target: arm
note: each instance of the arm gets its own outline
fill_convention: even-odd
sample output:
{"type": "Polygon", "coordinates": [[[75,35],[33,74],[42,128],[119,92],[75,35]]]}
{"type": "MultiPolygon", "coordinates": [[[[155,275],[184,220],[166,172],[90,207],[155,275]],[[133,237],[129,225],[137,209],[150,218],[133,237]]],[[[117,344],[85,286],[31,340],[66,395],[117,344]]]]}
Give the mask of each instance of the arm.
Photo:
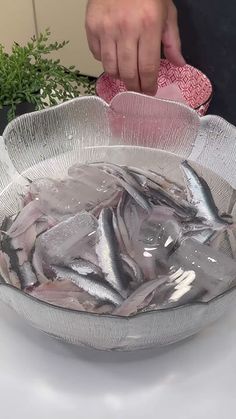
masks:
{"type": "Polygon", "coordinates": [[[124,81],[129,90],[152,94],[156,94],[156,82],[160,62],[161,46],[162,42],[166,58],[176,65],[181,66],[186,64],[182,55],[177,20],[177,12],[172,0],[89,0],[87,8],[86,23],[87,36],[90,49],[96,59],[102,62],[105,72],[124,81]]]}

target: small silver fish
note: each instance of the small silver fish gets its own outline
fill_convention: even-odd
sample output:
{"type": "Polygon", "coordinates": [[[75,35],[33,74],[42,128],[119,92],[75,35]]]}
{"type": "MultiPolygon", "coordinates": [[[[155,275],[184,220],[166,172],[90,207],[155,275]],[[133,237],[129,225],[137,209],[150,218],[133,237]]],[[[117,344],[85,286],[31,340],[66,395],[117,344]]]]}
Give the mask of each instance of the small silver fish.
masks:
{"type": "Polygon", "coordinates": [[[197,210],[197,217],[204,220],[203,221],[206,226],[206,229],[198,232],[197,234],[194,234],[194,238],[199,242],[204,244],[209,242],[217,235],[216,231],[225,231],[231,229],[233,226],[232,221],[232,217],[226,215],[224,218],[219,215],[219,211],[215,203],[210,189],[206,181],[196,173],[196,171],[191,167],[187,161],[183,161],[181,165],[182,170],[188,194],[188,199],[190,203],[194,205],[197,210]]]}
{"type": "Polygon", "coordinates": [[[108,284],[104,282],[104,283],[98,280],[92,279],[87,276],[80,275],[72,270],[71,269],[54,266],[52,267],[57,279],[64,279],[72,281],[76,285],[93,296],[99,301],[104,301],[112,304],[116,306],[120,305],[122,303],[123,299],[119,293],[117,292],[108,284]]]}
{"type": "Polygon", "coordinates": [[[208,185],[206,181],[196,173],[196,171],[189,165],[187,161],[181,162],[181,168],[183,173],[186,186],[188,193],[188,199],[191,204],[194,205],[197,210],[197,216],[203,219],[211,226],[215,229],[218,227],[229,226],[231,223],[220,217],[218,209],[214,201],[212,194],[208,185]]]}
{"type": "Polygon", "coordinates": [[[112,225],[112,213],[111,209],[107,208],[101,211],[100,216],[98,222],[98,228],[97,232],[98,236],[98,241],[96,245],[96,253],[98,257],[99,264],[104,274],[106,281],[117,291],[123,296],[125,297],[127,293],[127,284],[125,280],[125,275],[123,270],[118,248],[118,244],[116,239],[112,225]]]}
{"type": "Polygon", "coordinates": [[[149,196],[162,205],[168,205],[172,208],[174,208],[177,214],[182,218],[192,218],[196,215],[196,211],[193,206],[188,203],[185,198],[184,191],[181,187],[176,184],[170,182],[162,176],[150,170],[146,170],[130,167],[129,169],[132,174],[139,182],[146,191],[147,195],[149,191],[149,196]]]}
{"type": "Polygon", "coordinates": [[[139,182],[142,186],[147,188],[147,181],[148,179],[153,182],[166,191],[172,194],[177,197],[185,199],[185,192],[183,187],[175,183],[170,181],[167,179],[162,175],[150,169],[143,169],[129,166],[128,168],[131,173],[139,182]]]}
{"type": "Polygon", "coordinates": [[[32,266],[39,282],[40,283],[47,283],[49,280],[45,274],[44,272],[43,259],[41,253],[39,249],[36,249],[33,254],[32,259],[32,266]]]}
{"type": "Polygon", "coordinates": [[[135,188],[139,190],[141,190],[141,185],[129,171],[128,168],[113,163],[109,163],[103,162],[105,163],[91,163],[99,167],[104,171],[109,173],[113,175],[113,176],[122,178],[125,182],[131,185],[135,188]]]}
{"type": "Polygon", "coordinates": [[[205,223],[204,224],[204,220],[194,220],[190,222],[182,222],[181,227],[182,225],[183,232],[183,236],[186,237],[191,237],[198,241],[198,242],[203,244],[208,243],[215,238],[215,231],[205,223]]]}
{"type": "Polygon", "coordinates": [[[0,282],[10,284],[19,289],[21,288],[21,284],[19,279],[16,273],[11,269],[10,260],[9,256],[7,254],[0,250],[0,282]]]}
{"type": "Polygon", "coordinates": [[[30,262],[28,261],[26,262],[24,262],[22,266],[19,266],[20,276],[20,277],[22,288],[23,289],[31,287],[37,284],[38,280],[32,268],[32,266],[30,262]]]}
{"type": "Polygon", "coordinates": [[[123,239],[119,228],[117,216],[115,211],[113,211],[112,216],[112,224],[115,236],[119,245],[119,247],[120,251],[124,252],[125,250],[125,246],[124,241],[123,239]]]}
{"type": "Polygon", "coordinates": [[[100,268],[92,263],[88,261],[82,259],[78,259],[68,264],[68,267],[76,272],[81,275],[89,275],[93,274],[102,277],[102,272],[100,268]]]}
{"type": "Polygon", "coordinates": [[[142,271],[138,264],[135,260],[130,257],[129,255],[121,254],[121,258],[124,264],[124,271],[127,267],[128,269],[128,270],[131,275],[133,282],[134,282],[138,285],[142,284],[143,280],[144,280],[142,271]]]}
{"type": "Polygon", "coordinates": [[[175,210],[176,215],[186,220],[190,220],[194,218],[195,217],[197,212],[193,205],[190,205],[188,202],[181,198],[177,198],[173,195],[166,191],[158,185],[156,184],[152,181],[148,179],[147,181],[147,185],[149,189],[149,193],[152,201],[157,204],[164,205],[166,205],[175,210]]]}
{"type": "Polygon", "coordinates": [[[8,231],[15,220],[16,218],[16,216],[13,217],[7,216],[3,219],[1,226],[0,227],[0,233],[2,237],[2,234],[5,235],[7,231],[8,231]]]}
{"type": "Polygon", "coordinates": [[[116,220],[113,219],[113,227],[116,235],[117,232],[119,235],[120,242],[121,246],[121,249],[123,249],[122,243],[123,241],[125,252],[126,253],[130,254],[132,250],[130,239],[127,227],[124,218],[124,211],[126,206],[128,195],[126,192],[124,192],[118,204],[116,211],[116,220]],[[115,225],[115,220],[117,222],[117,226],[115,225]]]}
{"type": "Polygon", "coordinates": [[[142,189],[140,183],[138,183],[134,176],[133,176],[123,167],[118,166],[113,164],[100,163],[94,163],[99,166],[100,166],[112,176],[117,180],[118,185],[120,185],[127,191],[129,195],[133,197],[138,204],[144,209],[149,212],[152,206],[151,205],[145,197],[141,189],[142,189]]]}
{"type": "Polygon", "coordinates": [[[22,289],[33,286],[34,285],[38,282],[37,278],[31,266],[30,262],[26,260],[20,267],[19,262],[17,251],[21,249],[14,249],[12,245],[12,239],[6,234],[3,238],[1,242],[1,250],[8,256],[9,260],[9,268],[10,272],[13,271],[15,272],[15,276],[19,279],[21,286],[22,289]]]}
{"type": "Polygon", "coordinates": [[[131,185],[122,179],[119,179],[119,183],[137,203],[142,208],[148,212],[150,211],[152,207],[151,203],[147,200],[145,196],[131,185]]]}
{"type": "Polygon", "coordinates": [[[25,262],[27,262],[30,258],[31,253],[35,243],[37,231],[36,233],[36,224],[32,224],[25,232],[21,234],[16,237],[11,239],[11,243],[12,247],[16,250],[18,257],[20,267],[25,262]]]}

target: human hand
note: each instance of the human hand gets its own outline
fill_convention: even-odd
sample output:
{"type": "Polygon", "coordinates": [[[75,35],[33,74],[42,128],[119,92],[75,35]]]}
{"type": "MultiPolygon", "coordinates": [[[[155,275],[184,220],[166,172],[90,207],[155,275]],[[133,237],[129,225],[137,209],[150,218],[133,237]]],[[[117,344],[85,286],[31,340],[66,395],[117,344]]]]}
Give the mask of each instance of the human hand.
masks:
{"type": "Polygon", "coordinates": [[[156,88],[157,76],[160,62],[161,46],[161,42],[163,44],[164,54],[169,61],[178,66],[183,66],[185,62],[181,52],[181,47],[177,19],[177,12],[172,0],[89,0],[87,5],[86,24],[86,29],[89,46],[95,58],[102,62],[105,72],[115,78],[120,78],[125,84],[128,90],[146,93],[152,95],[156,93],[156,88]]]}

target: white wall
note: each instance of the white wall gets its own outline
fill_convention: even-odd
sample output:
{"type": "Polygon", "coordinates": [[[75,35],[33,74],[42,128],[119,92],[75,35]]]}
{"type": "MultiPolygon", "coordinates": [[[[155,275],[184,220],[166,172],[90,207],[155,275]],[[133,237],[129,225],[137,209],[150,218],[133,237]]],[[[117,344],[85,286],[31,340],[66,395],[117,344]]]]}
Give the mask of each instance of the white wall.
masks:
{"type": "Polygon", "coordinates": [[[0,0],[0,43],[6,46],[6,49],[8,52],[12,44],[15,41],[24,43],[28,41],[31,36],[35,33],[34,16],[33,11],[32,0],[0,0]]]}
{"type": "Polygon", "coordinates": [[[81,72],[89,75],[98,76],[102,71],[102,67],[92,56],[88,48],[84,26],[84,19],[87,0],[0,0],[1,13],[0,16],[0,42],[9,48],[13,41],[22,42],[26,42],[32,35],[38,31],[42,31],[49,26],[52,33],[52,39],[60,41],[69,39],[70,43],[59,55],[64,65],[75,65],[81,72]]]}

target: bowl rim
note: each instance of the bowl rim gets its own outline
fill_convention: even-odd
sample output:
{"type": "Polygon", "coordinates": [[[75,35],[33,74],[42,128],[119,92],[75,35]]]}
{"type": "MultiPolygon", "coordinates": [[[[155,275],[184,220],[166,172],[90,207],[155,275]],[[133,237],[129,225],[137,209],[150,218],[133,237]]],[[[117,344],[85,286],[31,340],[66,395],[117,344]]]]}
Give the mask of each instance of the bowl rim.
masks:
{"type": "MultiPolygon", "coordinates": [[[[208,77],[200,70],[189,64],[185,64],[190,68],[191,68],[200,73],[206,79],[209,84],[211,88],[211,92],[205,101],[197,106],[198,107],[192,107],[188,104],[184,105],[196,111],[200,109],[201,107],[205,106],[212,100],[213,94],[213,87],[212,83],[208,77]]],[[[106,76],[110,78],[110,79],[114,79],[111,76],[104,71],[97,77],[97,79],[95,85],[95,95],[104,101],[109,105],[116,95],[123,93],[128,92],[128,90],[123,91],[125,92],[120,92],[120,91],[114,95],[110,101],[108,102],[102,97],[98,94],[98,92],[97,88],[103,77],[106,76]]],[[[137,93],[141,94],[143,93],[132,91],[129,92],[133,93],[137,93]]],[[[168,100],[173,101],[169,99],[161,99],[164,100],[168,100]]],[[[177,102],[173,100],[176,104],[180,102],[177,102]]],[[[155,96],[152,97],[155,98],[155,96]]]]}
{"type": "MultiPolygon", "coordinates": [[[[184,304],[174,307],[159,309],[155,309],[149,310],[142,312],[137,313],[127,316],[125,316],[114,314],[95,313],[87,311],[83,311],[72,309],[49,303],[49,302],[39,299],[10,284],[1,281],[4,281],[1,275],[0,276],[0,287],[10,288],[14,292],[21,295],[25,298],[33,301],[40,305],[41,304],[52,309],[61,310],[65,312],[83,315],[87,315],[98,318],[100,317],[104,318],[117,319],[121,319],[126,321],[144,316],[172,312],[181,311],[189,308],[198,307],[202,307],[206,308],[231,294],[236,290],[236,285],[228,289],[222,293],[217,296],[206,302],[199,302],[184,304]]],[[[3,299],[0,300],[5,304],[6,304],[3,299]]]]}

